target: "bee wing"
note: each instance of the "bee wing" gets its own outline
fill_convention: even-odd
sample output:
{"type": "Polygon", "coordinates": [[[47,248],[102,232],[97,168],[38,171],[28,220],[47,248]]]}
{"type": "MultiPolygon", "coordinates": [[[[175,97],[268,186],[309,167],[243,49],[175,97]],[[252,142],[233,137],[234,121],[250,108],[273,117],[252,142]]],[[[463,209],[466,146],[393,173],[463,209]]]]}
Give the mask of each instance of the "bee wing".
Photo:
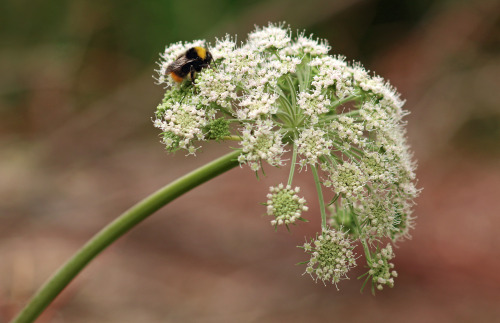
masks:
{"type": "Polygon", "coordinates": [[[165,73],[168,74],[181,68],[185,65],[195,60],[193,59],[189,59],[184,56],[182,56],[178,58],[168,66],[165,73]]]}

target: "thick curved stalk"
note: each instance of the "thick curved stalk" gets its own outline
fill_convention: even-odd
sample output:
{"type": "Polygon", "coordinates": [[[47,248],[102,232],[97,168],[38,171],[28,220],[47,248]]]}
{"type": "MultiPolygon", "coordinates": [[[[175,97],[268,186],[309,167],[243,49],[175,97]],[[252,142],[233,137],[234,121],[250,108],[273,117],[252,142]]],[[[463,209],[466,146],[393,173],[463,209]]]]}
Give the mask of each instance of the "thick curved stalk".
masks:
{"type": "Polygon", "coordinates": [[[183,194],[205,182],[233,168],[238,165],[237,157],[242,152],[238,150],[228,154],[205,165],[180,178],[150,195],[126,211],[96,234],[61,267],[52,277],[48,279],[30,300],[21,312],[10,322],[15,323],[22,323],[33,322],[54,299],[89,262],[108,246],[143,220],[165,205],[183,194]]]}

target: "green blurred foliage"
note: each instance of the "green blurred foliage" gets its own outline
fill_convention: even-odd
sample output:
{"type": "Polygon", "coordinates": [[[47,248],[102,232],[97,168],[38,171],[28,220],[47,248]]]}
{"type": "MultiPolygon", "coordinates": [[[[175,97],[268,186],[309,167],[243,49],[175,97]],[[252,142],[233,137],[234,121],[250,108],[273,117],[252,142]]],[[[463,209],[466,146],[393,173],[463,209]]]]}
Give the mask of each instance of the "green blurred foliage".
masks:
{"type": "MultiPolygon", "coordinates": [[[[413,1],[384,0],[326,1],[277,0],[269,1],[231,0],[151,1],[113,0],[109,1],[65,0],[44,1],[8,0],[0,3],[0,54],[3,61],[0,66],[7,68],[0,77],[0,110],[10,118],[13,112],[5,112],[15,106],[18,113],[23,113],[29,104],[30,95],[36,90],[37,82],[63,89],[75,108],[82,109],[147,70],[153,75],[153,67],[164,47],[173,42],[206,39],[210,42],[226,34],[237,35],[242,39],[256,25],[285,21],[290,24],[292,30],[306,30],[318,37],[328,39],[332,45],[335,53],[346,55],[348,59],[361,60],[369,67],[371,59],[379,53],[402,39],[425,15],[433,2],[429,0],[413,1]]],[[[15,120],[9,119],[8,124],[18,124],[15,120]]]]}
{"type": "Polygon", "coordinates": [[[258,5],[260,1],[241,1],[227,0],[205,1],[134,1],[130,0],[118,1],[84,1],[80,0],[30,1],[17,0],[2,2],[0,6],[0,27],[1,45],[19,48],[31,48],[47,43],[59,46],[62,50],[65,46],[88,46],[113,51],[119,51],[149,63],[153,54],[156,59],[156,55],[167,43],[197,38],[213,37],[217,25],[225,21],[232,20],[249,5],[258,5]]]}
{"type": "Polygon", "coordinates": [[[343,5],[334,6],[328,1],[310,1],[308,7],[300,7],[302,14],[293,9],[303,5],[301,1],[288,1],[278,0],[272,1],[226,0],[204,1],[200,0],[182,1],[103,1],[67,0],[39,1],[11,0],[0,3],[0,26],[1,46],[30,49],[44,44],[57,45],[62,52],[69,47],[87,46],[108,51],[117,51],[148,64],[166,44],[176,41],[220,37],[226,33],[247,32],[252,29],[254,24],[263,24],[269,21],[287,21],[295,29],[304,29],[322,38],[343,40],[346,36],[355,38],[347,43],[359,46],[364,57],[368,56],[376,49],[386,47],[387,42],[396,41],[417,24],[432,4],[432,0],[410,1],[387,0],[371,1],[353,1],[351,6],[347,1],[336,1],[343,5]],[[222,29],[226,26],[233,26],[239,22],[243,24],[230,30],[222,29]],[[337,17],[337,11],[345,12],[337,17]]]}

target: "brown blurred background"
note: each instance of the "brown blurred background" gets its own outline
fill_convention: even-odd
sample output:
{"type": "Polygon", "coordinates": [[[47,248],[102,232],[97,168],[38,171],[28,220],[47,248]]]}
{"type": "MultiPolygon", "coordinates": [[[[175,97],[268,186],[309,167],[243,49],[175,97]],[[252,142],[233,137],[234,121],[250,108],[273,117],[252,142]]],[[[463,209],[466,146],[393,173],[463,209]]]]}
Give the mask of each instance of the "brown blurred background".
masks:
{"type": "Polygon", "coordinates": [[[293,228],[291,233],[273,230],[262,206],[268,186],[286,180],[287,171],[265,168],[268,176],[258,181],[248,168],[237,168],[194,190],[152,216],[99,256],[57,299],[38,322],[500,322],[500,2],[492,1],[311,0],[307,1],[200,1],[63,0],[45,1],[9,0],[0,2],[0,322],[7,322],[50,274],[99,229],[137,201],[172,180],[228,151],[227,145],[206,145],[197,158],[166,154],[150,119],[162,95],[162,88],[154,84],[151,76],[164,45],[180,40],[209,39],[237,33],[240,40],[257,25],[286,20],[293,29],[303,29],[329,41],[335,53],[357,60],[392,82],[407,100],[409,141],[419,162],[419,186],[424,188],[415,211],[418,219],[412,240],[400,244],[394,261],[399,274],[395,288],[374,295],[359,292],[362,283],[355,278],[365,270],[361,264],[339,288],[315,283],[295,264],[308,258],[297,246],[320,229],[311,174],[302,173],[296,178],[312,208],[306,216],[313,221],[293,228]]]}

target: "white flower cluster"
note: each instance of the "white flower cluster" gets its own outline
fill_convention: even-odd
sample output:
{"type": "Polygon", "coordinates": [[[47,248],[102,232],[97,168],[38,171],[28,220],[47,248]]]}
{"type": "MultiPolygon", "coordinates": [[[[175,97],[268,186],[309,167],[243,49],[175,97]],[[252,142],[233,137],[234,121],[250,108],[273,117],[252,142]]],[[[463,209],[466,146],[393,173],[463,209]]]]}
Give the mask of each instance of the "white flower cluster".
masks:
{"type": "Polygon", "coordinates": [[[283,49],[285,54],[299,57],[305,55],[318,56],[322,56],[328,54],[330,47],[327,42],[323,40],[320,42],[312,38],[312,34],[310,37],[306,37],[303,33],[298,35],[294,42],[290,43],[283,49]]]}
{"type": "Polygon", "coordinates": [[[375,286],[378,290],[382,290],[384,285],[386,285],[392,288],[394,285],[394,278],[398,275],[394,269],[394,264],[390,262],[395,256],[392,247],[389,243],[385,248],[381,249],[369,263],[370,268],[368,272],[369,275],[372,279],[372,286],[375,286]]]}
{"type": "Polygon", "coordinates": [[[336,165],[327,171],[329,172],[329,177],[324,182],[325,187],[332,187],[335,193],[342,195],[349,199],[363,194],[366,190],[367,178],[357,163],[347,161],[336,165]]]}
{"type": "Polygon", "coordinates": [[[273,25],[269,25],[268,27],[262,28],[257,27],[255,31],[250,34],[248,38],[248,43],[259,52],[262,52],[268,49],[281,49],[287,46],[291,43],[291,34],[289,30],[280,26],[273,25]]]}
{"type": "MultiPolygon", "coordinates": [[[[359,63],[350,64],[341,56],[328,55],[330,48],[326,41],[307,37],[300,33],[294,37],[291,31],[283,25],[271,24],[250,33],[247,41],[239,45],[230,35],[209,46],[203,41],[175,44],[167,47],[160,63],[158,82],[167,86],[165,96],[156,113],[155,126],[161,129],[163,140],[169,150],[186,149],[191,153],[195,152],[199,141],[216,140],[229,140],[238,141],[241,153],[237,161],[246,164],[254,171],[260,171],[264,161],[273,166],[283,166],[290,151],[292,160],[288,184],[292,182],[297,163],[301,169],[312,168],[321,206],[322,230],[321,239],[338,239],[341,224],[349,228],[346,235],[362,244],[366,253],[383,239],[397,240],[408,237],[414,225],[412,207],[419,191],[415,186],[415,164],[406,141],[403,101],[393,87],[383,79],[366,70],[359,63]],[[213,57],[211,65],[197,73],[193,82],[187,81],[178,84],[165,74],[168,65],[192,46],[207,46],[213,57]],[[342,215],[342,221],[332,221],[336,233],[328,233],[324,196],[332,195],[337,213],[331,217],[342,215]]],[[[290,209],[304,211],[305,203],[298,203],[291,188],[277,186],[268,201],[268,213],[275,216],[274,225],[293,223],[297,219],[295,212],[287,213],[285,203],[290,203],[290,209]],[[291,198],[277,201],[278,193],[291,198]]],[[[326,260],[314,274],[321,279],[340,277],[335,271],[326,275],[326,260]]]]}
{"type": "Polygon", "coordinates": [[[300,92],[298,95],[298,104],[301,109],[305,111],[303,113],[311,117],[311,123],[315,124],[319,122],[319,115],[329,112],[329,108],[331,104],[330,99],[321,93],[321,90],[317,90],[312,93],[308,92],[300,92]]]}
{"type": "Polygon", "coordinates": [[[281,134],[273,131],[273,123],[269,120],[259,120],[254,124],[246,124],[245,128],[242,131],[242,138],[241,145],[243,146],[242,150],[243,154],[240,155],[238,159],[240,163],[248,163],[253,171],[258,171],[260,168],[260,161],[263,160],[267,161],[270,165],[277,166],[282,164],[281,156],[284,152],[281,134]]]}
{"type": "Polygon", "coordinates": [[[273,94],[262,92],[255,92],[245,97],[238,105],[243,108],[237,112],[238,118],[243,120],[248,119],[259,119],[259,117],[277,113],[277,106],[275,103],[279,97],[277,94],[273,94]]]}
{"type": "Polygon", "coordinates": [[[271,220],[271,224],[276,227],[279,225],[285,225],[294,224],[298,220],[303,220],[301,217],[302,212],[308,210],[308,208],[305,204],[307,201],[296,194],[300,191],[299,187],[292,189],[290,185],[285,186],[281,184],[275,187],[270,187],[270,192],[267,196],[268,199],[266,204],[267,208],[267,214],[275,217],[275,219],[271,220]]]}
{"type": "Polygon", "coordinates": [[[377,201],[369,200],[366,204],[359,207],[358,214],[363,225],[362,230],[362,235],[370,240],[390,236],[395,230],[395,225],[397,225],[396,213],[393,205],[392,205],[386,200],[381,200],[377,201]]]}
{"type": "Polygon", "coordinates": [[[341,114],[337,119],[332,121],[329,125],[330,130],[333,132],[338,139],[339,144],[339,148],[345,151],[349,151],[353,145],[364,147],[368,139],[362,135],[365,129],[364,124],[359,123],[354,117],[346,116],[341,114]]]}
{"type": "Polygon", "coordinates": [[[214,116],[213,112],[204,110],[193,104],[175,102],[171,104],[165,102],[159,106],[162,118],[157,118],[154,122],[155,127],[161,129],[165,135],[163,141],[168,148],[173,149],[178,147],[188,150],[190,154],[194,154],[196,148],[193,144],[194,140],[203,140],[205,136],[202,130],[214,116]]]}
{"type": "Polygon", "coordinates": [[[353,251],[354,246],[350,240],[343,231],[327,230],[323,229],[321,235],[317,236],[315,240],[310,242],[306,242],[302,247],[306,253],[310,254],[311,258],[307,264],[306,273],[310,274],[315,281],[320,280],[324,283],[328,281],[336,285],[342,279],[347,278],[347,273],[351,268],[356,266],[356,256],[353,251]]]}
{"type": "Polygon", "coordinates": [[[308,164],[314,165],[318,162],[318,158],[326,155],[330,154],[331,148],[333,144],[332,140],[326,136],[326,132],[320,129],[310,128],[304,130],[299,137],[295,142],[297,146],[297,151],[303,159],[300,162],[301,166],[304,166],[308,164]]]}

